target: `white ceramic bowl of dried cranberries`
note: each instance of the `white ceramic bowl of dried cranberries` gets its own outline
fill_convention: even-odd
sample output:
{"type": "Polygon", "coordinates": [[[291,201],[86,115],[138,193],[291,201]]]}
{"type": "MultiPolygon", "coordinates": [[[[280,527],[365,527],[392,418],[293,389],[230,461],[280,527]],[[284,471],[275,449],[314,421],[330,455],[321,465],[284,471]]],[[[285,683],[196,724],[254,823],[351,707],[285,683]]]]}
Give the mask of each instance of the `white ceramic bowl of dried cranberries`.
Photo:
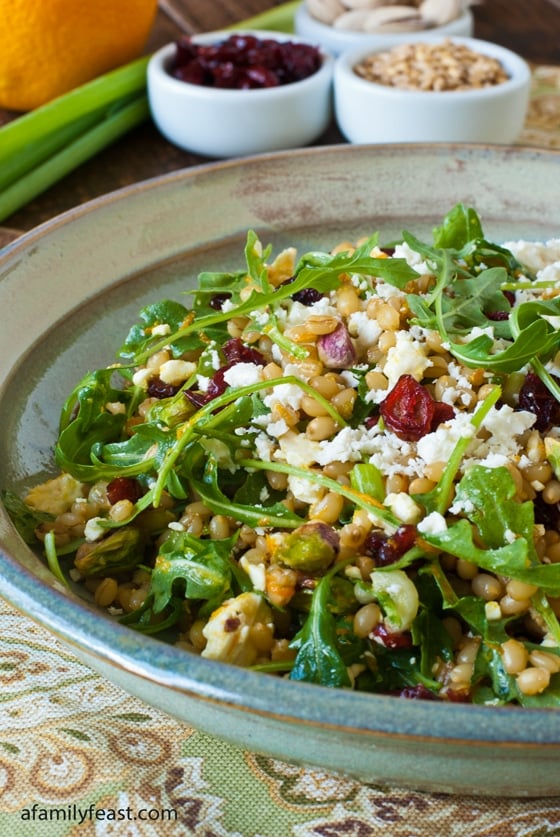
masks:
{"type": "Polygon", "coordinates": [[[515,53],[494,43],[472,38],[433,38],[401,44],[389,50],[373,51],[367,48],[348,51],[337,58],[334,73],[335,118],[342,133],[351,143],[428,142],[463,142],[508,144],[514,142],[522,130],[528,107],[530,88],[530,71],[526,62],[515,53]]]}
{"type": "Polygon", "coordinates": [[[332,120],[332,79],[334,58],[323,49],[304,39],[276,32],[252,31],[226,31],[207,33],[167,45],[156,52],[149,61],[147,76],[148,99],[153,120],[165,138],[182,149],[210,158],[239,157],[257,153],[294,148],[310,144],[324,132],[332,120]]]}
{"type": "Polygon", "coordinates": [[[405,0],[396,4],[386,0],[305,0],[297,7],[294,17],[295,32],[300,36],[320,44],[332,54],[337,55],[347,50],[363,47],[373,49],[388,49],[400,43],[414,39],[421,40],[432,35],[469,37],[473,35],[474,19],[467,2],[463,0],[423,0],[416,2],[405,0]]]}

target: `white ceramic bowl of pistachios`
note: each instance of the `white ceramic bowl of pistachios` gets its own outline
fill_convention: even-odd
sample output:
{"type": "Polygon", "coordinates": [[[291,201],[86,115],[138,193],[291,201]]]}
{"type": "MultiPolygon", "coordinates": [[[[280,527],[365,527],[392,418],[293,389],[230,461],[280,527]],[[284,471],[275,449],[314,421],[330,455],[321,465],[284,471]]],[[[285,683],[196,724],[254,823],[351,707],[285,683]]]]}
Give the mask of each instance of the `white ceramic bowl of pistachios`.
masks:
{"type": "Polygon", "coordinates": [[[468,0],[399,0],[395,3],[390,0],[304,0],[296,10],[294,21],[295,30],[298,35],[318,44],[334,55],[363,46],[373,49],[389,48],[400,43],[433,35],[454,36],[473,36],[474,23],[468,0]]]}

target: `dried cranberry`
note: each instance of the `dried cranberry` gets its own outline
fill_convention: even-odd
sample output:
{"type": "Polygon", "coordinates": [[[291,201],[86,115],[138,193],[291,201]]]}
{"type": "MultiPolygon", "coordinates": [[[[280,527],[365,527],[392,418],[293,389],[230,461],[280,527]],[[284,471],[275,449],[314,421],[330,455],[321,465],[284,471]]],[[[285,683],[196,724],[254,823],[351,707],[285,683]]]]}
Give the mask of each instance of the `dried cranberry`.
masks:
{"type": "Polygon", "coordinates": [[[136,479],[129,477],[117,477],[109,482],[106,488],[107,497],[111,505],[123,500],[128,500],[134,504],[142,495],[142,490],[140,485],[136,479]]]}
{"type": "Polygon", "coordinates": [[[308,287],[297,292],[292,295],[291,299],[305,306],[311,306],[320,300],[324,296],[321,292],[312,287],[308,287]]]}
{"type": "Polygon", "coordinates": [[[387,566],[399,560],[414,544],[416,536],[416,528],[410,524],[402,524],[393,535],[387,535],[382,532],[374,531],[369,533],[364,543],[363,548],[364,553],[369,556],[374,558],[377,566],[387,566]]]}
{"type": "Polygon", "coordinates": [[[157,376],[155,376],[148,381],[147,393],[150,397],[160,399],[168,398],[173,396],[180,390],[181,386],[166,383],[157,376]]]}
{"type": "Polygon", "coordinates": [[[400,377],[397,383],[379,406],[381,415],[386,426],[401,439],[407,441],[417,441],[430,431],[435,412],[433,399],[427,389],[416,381],[412,376],[407,374],[400,377]]]}
{"type": "Polygon", "coordinates": [[[239,617],[231,616],[225,620],[224,625],[224,632],[228,633],[230,632],[234,632],[240,627],[241,621],[239,617]]]}
{"type": "Polygon", "coordinates": [[[447,689],[445,693],[446,697],[450,702],[457,703],[471,703],[470,692],[465,689],[457,690],[451,689],[447,689]]]}
{"type": "Polygon", "coordinates": [[[206,392],[194,389],[185,391],[185,396],[196,408],[200,408],[219,396],[225,392],[228,386],[225,380],[225,374],[235,363],[227,363],[214,373],[208,384],[206,392]]]}
{"type": "MultiPolygon", "coordinates": [[[[320,300],[324,295],[316,289],[312,287],[308,287],[300,290],[291,295],[292,300],[306,306],[311,306],[320,300]]],[[[281,285],[288,285],[294,282],[296,277],[292,276],[282,282],[281,285]]]]}
{"type": "Polygon", "coordinates": [[[432,432],[441,424],[454,418],[455,412],[452,406],[444,402],[440,402],[434,401],[434,414],[429,431],[432,432]]]}
{"type": "Polygon", "coordinates": [[[184,394],[188,401],[197,409],[202,408],[210,399],[207,397],[207,393],[200,390],[192,389],[186,390],[184,394]]]}
{"type": "Polygon", "coordinates": [[[185,397],[198,409],[225,392],[228,386],[225,377],[226,372],[238,363],[251,363],[263,366],[267,364],[263,355],[257,350],[244,344],[240,338],[231,338],[222,346],[227,362],[216,371],[210,380],[206,392],[194,389],[185,391],[185,397]]]}
{"type": "MultiPolygon", "coordinates": [[[[519,392],[519,408],[531,412],[537,417],[534,427],[541,432],[545,431],[552,426],[560,423],[560,404],[536,374],[529,372],[519,392]]],[[[560,385],[560,378],[553,376],[555,381],[560,385]]]]}
{"type": "Polygon", "coordinates": [[[405,687],[399,692],[399,696],[403,698],[417,700],[435,700],[437,696],[422,684],[416,684],[418,685],[405,687]]]}
{"type": "Polygon", "coordinates": [[[544,525],[546,529],[556,531],[560,530],[560,504],[557,503],[547,504],[542,497],[542,494],[538,493],[533,501],[535,519],[535,523],[544,525]]]}
{"type": "MultiPolygon", "coordinates": [[[[486,313],[487,318],[492,321],[504,321],[509,319],[509,310],[498,310],[492,312],[486,313]]],[[[512,292],[507,290],[502,292],[507,301],[512,308],[515,302],[515,294],[512,292]]]]}
{"type": "Polygon", "coordinates": [[[209,305],[212,309],[217,310],[222,310],[224,303],[231,298],[231,294],[227,293],[219,293],[212,296],[209,301],[209,305]]]}
{"type": "MultiPolygon", "coordinates": [[[[263,355],[257,350],[244,344],[240,338],[232,338],[223,345],[223,351],[228,363],[232,365],[239,362],[248,363],[252,363],[258,365],[266,365],[266,361],[263,355]]],[[[225,372],[225,367],[223,367],[225,372]]]]}
{"type": "Polygon", "coordinates": [[[455,413],[451,406],[442,402],[436,402],[426,388],[415,380],[411,375],[402,375],[387,397],[379,405],[380,413],[386,426],[401,439],[405,441],[417,441],[428,433],[435,430],[439,424],[454,417],[455,413]]]}
{"type": "Polygon", "coordinates": [[[262,39],[248,35],[232,35],[224,41],[209,45],[198,44],[186,37],[177,41],[175,57],[169,71],[172,76],[180,80],[199,85],[235,89],[267,88],[294,82],[310,76],[320,68],[321,54],[317,47],[290,41],[280,42],[273,39],[262,39]]]}
{"type": "Polygon", "coordinates": [[[371,636],[381,644],[390,649],[407,648],[412,647],[412,638],[410,632],[389,631],[383,623],[379,623],[371,632],[371,636]]]}

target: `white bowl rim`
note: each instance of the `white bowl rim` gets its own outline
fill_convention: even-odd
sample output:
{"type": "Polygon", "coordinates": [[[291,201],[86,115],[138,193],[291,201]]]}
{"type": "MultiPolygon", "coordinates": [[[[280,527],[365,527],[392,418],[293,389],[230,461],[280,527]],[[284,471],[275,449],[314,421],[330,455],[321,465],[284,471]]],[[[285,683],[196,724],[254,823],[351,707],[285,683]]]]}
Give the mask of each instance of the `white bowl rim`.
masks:
{"type": "Polygon", "coordinates": [[[228,88],[219,88],[203,85],[199,85],[177,79],[170,75],[166,68],[166,64],[172,56],[176,47],[176,42],[169,43],[158,49],[151,57],[148,63],[148,82],[149,86],[156,82],[181,95],[181,91],[191,97],[204,98],[211,96],[216,100],[222,99],[231,102],[237,99],[256,101],[266,96],[279,98],[289,95],[297,89],[302,91],[328,76],[332,75],[335,59],[331,53],[319,44],[313,42],[309,39],[287,33],[264,30],[236,29],[234,30],[219,30],[193,35],[192,39],[194,43],[210,44],[235,34],[252,36],[284,42],[290,41],[316,47],[321,54],[322,62],[318,70],[303,79],[274,87],[244,89],[228,88]]]}
{"type": "Polygon", "coordinates": [[[364,46],[359,49],[346,50],[336,59],[334,71],[335,85],[344,79],[350,81],[361,91],[372,90],[379,96],[390,96],[394,99],[410,100],[415,97],[444,101],[456,96],[463,101],[494,98],[529,85],[531,80],[531,71],[527,62],[515,52],[491,41],[463,36],[448,36],[436,35],[417,42],[423,44],[440,43],[444,40],[459,44],[463,44],[480,53],[498,59],[508,73],[509,78],[497,84],[465,90],[414,90],[401,87],[397,87],[363,78],[354,72],[355,65],[368,56],[390,51],[393,47],[368,48],[364,46]]]}
{"type": "Polygon", "coordinates": [[[417,43],[428,44],[437,44],[447,41],[467,46],[480,53],[498,59],[510,76],[507,80],[487,87],[458,90],[435,91],[410,89],[395,87],[364,79],[354,72],[354,66],[368,56],[390,51],[393,47],[368,47],[364,45],[358,48],[346,50],[335,60],[335,84],[342,79],[351,80],[360,90],[374,90],[377,95],[391,96],[393,98],[411,99],[415,97],[445,100],[449,101],[450,97],[457,96],[464,100],[497,97],[524,86],[529,86],[531,75],[529,66],[525,59],[513,51],[494,42],[467,36],[432,35],[424,37],[417,43]]]}

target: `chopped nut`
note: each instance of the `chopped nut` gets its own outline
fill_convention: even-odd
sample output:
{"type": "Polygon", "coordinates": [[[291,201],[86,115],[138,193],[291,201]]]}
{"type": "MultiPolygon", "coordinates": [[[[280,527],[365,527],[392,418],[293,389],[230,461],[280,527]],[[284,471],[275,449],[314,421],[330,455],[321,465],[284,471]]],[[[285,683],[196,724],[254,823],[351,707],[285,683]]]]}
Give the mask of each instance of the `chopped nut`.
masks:
{"type": "Polygon", "coordinates": [[[509,78],[501,63],[493,57],[476,52],[463,44],[457,43],[448,38],[437,44],[419,42],[399,45],[390,50],[370,55],[354,67],[354,72],[366,80],[385,85],[406,89],[425,91],[444,91],[477,89],[496,85],[505,82],[509,78]]]}

